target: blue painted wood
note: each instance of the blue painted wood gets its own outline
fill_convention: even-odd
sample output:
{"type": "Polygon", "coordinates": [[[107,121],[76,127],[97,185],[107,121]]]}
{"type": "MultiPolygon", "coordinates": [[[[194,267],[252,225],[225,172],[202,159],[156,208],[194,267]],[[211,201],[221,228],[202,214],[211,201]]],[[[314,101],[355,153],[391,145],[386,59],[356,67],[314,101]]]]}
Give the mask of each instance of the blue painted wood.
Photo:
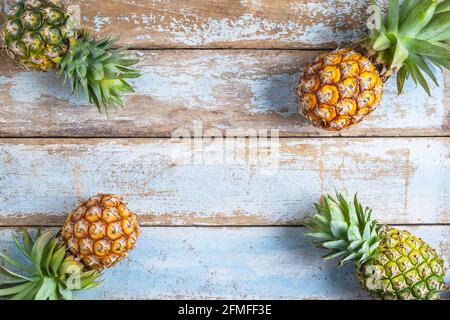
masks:
{"type": "Polygon", "coordinates": [[[130,208],[139,214],[142,222],[154,225],[247,225],[300,224],[305,212],[313,210],[313,204],[323,192],[333,192],[334,187],[360,193],[360,199],[366,205],[373,207],[375,217],[385,223],[417,224],[449,222],[450,196],[448,189],[450,162],[449,154],[450,138],[398,138],[339,139],[290,138],[272,142],[270,156],[249,157],[250,150],[264,150],[265,146],[258,141],[234,140],[232,146],[221,142],[198,144],[200,140],[135,139],[3,139],[0,146],[0,225],[61,225],[78,202],[100,192],[114,193],[125,196],[130,208]],[[233,156],[232,160],[223,157],[226,151],[233,156]]]}
{"type": "MultiPolygon", "coordinates": [[[[336,269],[336,262],[322,262],[320,256],[325,252],[315,248],[303,238],[305,228],[285,227],[221,228],[146,227],[143,231],[136,250],[132,252],[128,258],[103,274],[105,279],[103,286],[76,296],[82,299],[189,299],[201,298],[218,299],[228,298],[233,299],[367,299],[353,275],[353,267],[348,265],[340,269],[336,269]]],[[[450,261],[450,249],[448,245],[450,226],[423,226],[407,228],[412,232],[421,237],[435,247],[450,261]]],[[[0,248],[9,252],[13,246],[10,237],[12,230],[4,228],[0,233],[0,248]]]]}
{"type": "Polygon", "coordinates": [[[70,84],[63,86],[54,73],[33,72],[21,70],[0,50],[0,96],[1,116],[0,135],[5,137],[30,136],[36,137],[43,136],[111,136],[170,137],[177,130],[188,130],[192,135],[194,123],[201,120],[204,131],[213,130],[226,134],[225,130],[237,130],[239,136],[249,135],[247,130],[263,130],[280,129],[280,136],[328,136],[333,135],[356,136],[447,136],[450,130],[447,119],[449,100],[445,94],[450,85],[450,72],[436,73],[440,86],[431,85],[432,97],[428,96],[422,88],[416,88],[411,78],[406,82],[403,94],[398,97],[395,76],[386,83],[381,104],[370,116],[359,125],[341,132],[331,132],[316,128],[298,113],[298,106],[293,89],[305,66],[323,52],[316,51],[266,50],[184,50],[134,51],[142,60],[138,67],[142,72],[142,78],[131,80],[137,92],[124,98],[126,108],[117,112],[111,112],[108,119],[83,99],[71,94],[70,84]]]}

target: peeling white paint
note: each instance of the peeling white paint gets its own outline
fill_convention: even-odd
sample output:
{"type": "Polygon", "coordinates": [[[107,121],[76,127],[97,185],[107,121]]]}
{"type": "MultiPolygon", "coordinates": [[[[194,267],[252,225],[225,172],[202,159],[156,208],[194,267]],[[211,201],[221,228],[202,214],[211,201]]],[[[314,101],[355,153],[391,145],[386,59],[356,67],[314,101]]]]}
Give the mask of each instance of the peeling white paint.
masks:
{"type": "MultiPolygon", "coordinates": [[[[90,140],[73,143],[62,140],[49,140],[37,146],[36,141],[4,140],[0,148],[0,216],[29,215],[37,214],[59,216],[71,211],[81,197],[86,198],[99,192],[109,192],[126,195],[130,206],[138,212],[153,215],[152,221],[156,224],[161,214],[175,217],[174,223],[183,223],[195,218],[213,221],[217,215],[236,220],[248,216],[276,223],[286,223],[300,220],[305,212],[312,210],[312,205],[322,192],[343,188],[360,193],[361,201],[374,208],[374,216],[383,222],[410,223],[437,223],[449,216],[450,194],[447,183],[450,170],[449,138],[410,138],[378,139],[282,139],[279,151],[271,157],[279,160],[277,174],[267,175],[263,172],[264,165],[260,163],[256,166],[247,161],[249,156],[238,151],[256,149],[256,142],[235,141],[235,156],[239,161],[197,163],[192,161],[194,149],[185,141],[180,142],[154,139],[144,140],[90,140]]],[[[209,157],[224,154],[224,144],[211,144],[195,151],[209,157]]]]}
{"type": "MultiPolygon", "coordinates": [[[[133,51],[134,55],[143,58],[139,68],[143,74],[142,78],[130,80],[136,89],[136,93],[125,97],[126,110],[113,114],[108,122],[87,104],[83,96],[71,95],[69,84],[63,85],[54,73],[28,72],[21,71],[0,76],[0,91],[6,98],[2,103],[0,122],[7,125],[14,122],[13,130],[19,130],[21,123],[26,133],[30,130],[48,130],[48,120],[59,130],[75,130],[77,135],[91,132],[98,129],[106,130],[109,134],[123,128],[134,128],[140,132],[150,129],[159,135],[190,125],[198,117],[207,118],[212,127],[221,129],[232,128],[241,128],[240,120],[254,121],[254,128],[277,128],[295,134],[303,134],[314,131],[298,114],[294,87],[300,76],[302,66],[315,57],[314,52],[287,51],[230,50],[204,51],[179,50],[175,51],[133,51]],[[25,122],[33,118],[33,128],[25,122]],[[265,123],[258,123],[263,116],[265,123]],[[123,126],[124,119],[128,124],[123,126]]],[[[445,103],[444,75],[440,71],[436,75],[441,87],[431,85],[432,97],[428,97],[421,87],[416,88],[412,81],[406,81],[404,93],[398,97],[394,77],[387,82],[380,106],[361,124],[354,128],[370,135],[384,133],[380,128],[402,130],[409,133],[413,130],[420,135],[429,134],[429,130],[439,133],[444,131],[448,109],[445,103]]],[[[252,125],[247,124],[244,129],[252,125]]]]}
{"type": "MultiPolygon", "coordinates": [[[[313,25],[305,25],[300,22],[287,21],[279,23],[251,14],[244,14],[238,19],[222,18],[224,19],[209,18],[205,20],[198,21],[191,21],[188,23],[175,17],[171,17],[169,25],[166,27],[156,24],[144,23],[146,31],[164,32],[170,34],[171,41],[191,46],[200,45],[209,45],[220,42],[253,41],[271,41],[273,40],[287,42],[309,43],[311,45],[318,45],[324,43],[336,43],[348,42],[359,38],[365,30],[357,30],[353,29],[341,30],[337,30],[333,27],[324,23],[317,23],[313,25]]],[[[136,39],[140,41],[151,41],[154,36],[152,33],[146,32],[135,35],[136,39]]],[[[145,16],[148,22],[148,17],[145,16]]]]}
{"type": "Polygon", "coordinates": [[[95,30],[96,32],[100,32],[102,30],[103,26],[111,23],[111,17],[106,17],[97,15],[95,16],[94,17],[94,21],[95,30]]]}
{"type": "Polygon", "coordinates": [[[262,6],[263,4],[263,0],[240,0],[240,4],[243,6],[248,7],[254,9],[262,6]]]}
{"type": "MultiPolygon", "coordinates": [[[[132,2],[117,16],[103,16],[97,12],[93,19],[93,28],[98,31],[102,31],[105,25],[119,25],[119,31],[123,30],[129,35],[130,39],[123,39],[128,43],[135,41],[142,43],[148,42],[165,46],[169,44],[192,46],[207,46],[227,43],[237,45],[241,42],[267,41],[266,46],[271,47],[270,42],[277,41],[278,47],[281,43],[315,46],[323,44],[338,44],[355,40],[359,38],[366,33],[365,22],[366,12],[369,5],[368,1],[356,1],[344,0],[336,1],[326,0],[314,2],[308,1],[288,1],[279,3],[275,5],[263,0],[242,0],[233,8],[226,8],[220,9],[223,4],[212,4],[219,7],[217,12],[211,12],[200,7],[182,3],[178,5],[172,4],[152,4],[137,2],[132,2]],[[222,12],[230,16],[223,16],[222,12]]],[[[385,8],[386,0],[379,2],[385,8]]]]}
{"type": "MultiPolygon", "coordinates": [[[[298,114],[294,87],[300,76],[302,66],[314,58],[315,52],[292,51],[224,50],[202,51],[181,50],[175,51],[133,51],[134,55],[143,58],[139,68],[143,74],[142,78],[130,80],[136,89],[136,93],[125,98],[126,110],[113,114],[107,123],[82,97],[71,95],[69,84],[63,85],[54,73],[22,72],[0,75],[0,91],[5,97],[1,111],[0,123],[15,123],[14,130],[18,130],[20,124],[24,124],[24,130],[47,130],[49,118],[61,130],[65,129],[76,130],[76,135],[99,129],[107,130],[109,134],[125,127],[119,122],[127,119],[127,128],[140,128],[140,133],[150,128],[160,135],[190,124],[197,117],[208,118],[213,128],[241,128],[240,121],[253,119],[255,128],[278,128],[294,134],[302,134],[313,131],[298,114]],[[33,118],[34,122],[33,128],[24,122],[33,118]],[[260,117],[264,117],[265,124],[259,124],[260,117]]],[[[371,135],[378,129],[415,130],[420,135],[429,134],[429,130],[444,132],[448,109],[445,103],[444,75],[439,71],[436,75],[441,87],[431,85],[432,97],[428,97],[421,87],[416,88],[412,81],[407,81],[402,95],[398,97],[394,77],[388,81],[380,105],[357,129],[371,135]]]]}
{"type": "MultiPolygon", "coordinates": [[[[304,238],[305,228],[167,228],[142,228],[142,234],[137,243],[137,248],[124,260],[103,274],[104,281],[101,286],[83,293],[76,293],[75,298],[100,300],[115,299],[302,299],[368,299],[367,295],[362,291],[354,275],[354,267],[350,264],[338,269],[336,261],[324,261],[320,258],[325,252],[315,247],[304,238]]],[[[448,251],[445,246],[450,231],[448,226],[423,226],[403,228],[423,239],[444,256],[448,265],[448,251]]],[[[11,238],[13,231],[8,229],[0,229],[0,247],[15,258],[20,259],[19,254],[11,238]]],[[[443,294],[442,299],[448,298],[449,294],[443,294]]],[[[446,282],[450,281],[450,275],[446,275],[446,282]]]]}

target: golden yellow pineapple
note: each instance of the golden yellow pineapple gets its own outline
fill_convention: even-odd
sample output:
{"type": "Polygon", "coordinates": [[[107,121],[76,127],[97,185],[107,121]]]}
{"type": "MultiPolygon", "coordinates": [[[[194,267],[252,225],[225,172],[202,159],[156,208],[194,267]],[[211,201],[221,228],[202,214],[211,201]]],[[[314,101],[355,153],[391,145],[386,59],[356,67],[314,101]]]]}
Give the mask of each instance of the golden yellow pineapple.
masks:
{"type": "Polygon", "coordinates": [[[100,194],[87,200],[71,213],[63,227],[62,232],[62,236],[68,248],[77,260],[82,260],[85,265],[92,269],[101,269],[111,267],[119,261],[126,257],[129,252],[135,247],[136,241],[140,234],[139,225],[136,215],[127,208],[121,197],[109,194],[100,194]]]}
{"type": "Polygon", "coordinates": [[[317,58],[306,70],[297,88],[297,93],[300,99],[300,112],[308,118],[315,126],[322,127],[328,130],[340,130],[360,122],[366,116],[376,108],[382,95],[383,83],[373,63],[366,57],[350,49],[346,48],[327,53],[317,58]]]}
{"type": "Polygon", "coordinates": [[[449,1],[435,0],[409,1],[389,0],[387,14],[384,18],[379,8],[375,7],[374,15],[369,18],[368,25],[371,34],[358,45],[358,51],[349,48],[339,49],[321,56],[309,65],[299,82],[296,91],[298,98],[300,113],[307,117],[315,126],[328,130],[337,131],[347,128],[358,123],[377,108],[382,95],[383,83],[392,75],[397,73],[397,82],[398,94],[402,92],[406,78],[411,77],[414,82],[421,85],[430,96],[431,94],[426,75],[438,86],[437,80],[434,74],[432,65],[442,68],[450,69],[450,47],[448,43],[450,32],[450,8],[449,1]]]}

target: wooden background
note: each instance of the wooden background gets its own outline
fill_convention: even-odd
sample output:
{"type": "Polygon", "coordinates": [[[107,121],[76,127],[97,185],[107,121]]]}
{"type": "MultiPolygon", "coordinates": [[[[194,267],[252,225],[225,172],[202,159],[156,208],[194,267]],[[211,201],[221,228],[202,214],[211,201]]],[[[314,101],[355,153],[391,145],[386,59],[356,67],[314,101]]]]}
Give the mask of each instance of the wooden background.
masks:
{"type": "MultiPolygon", "coordinates": [[[[139,212],[144,229],[137,249],[116,268],[106,272],[104,285],[77,298],[154,298],[233,298],[362,299],[368,298],[358,287],[351,266],[336,270],[336,262],[323,263],[320,259],[322,251],[314,248],[303,237],[302,219],[322,192],[331,192],[334,186],[359,193],[362,201],[373,207],[378,220],[411,230],[434,246],[450,262],[450,138],[450,72],[437,75],[442,86],[433,88],[433,98],[409,82],[405,94],[397,98],[394,78],[388,82],[382,104],[374,114],[355,128],[336,134],[316,130],[297,114],[293,88],[304,66],[321,52],[349,43],[365,33],[364,21],[370,0],[276,0],[232,0],[114,1],[76,0],[65,3],[81,6],[82,25],[101,35],[120,35],[122,44],[130,46],[131,54],[143,58],[139,66],[144,76],[134,81],[137,93],[126,98],[126,108],[106,118],[80,98],[69,96],[70,92],[53,74],[22,71],[0,51],[0,250],[12,250],[10,235],[23,225],[35,227],[59,226],[79,201],[99,192],[110,192],[125,195],[130,208],[139,212]],[[259,137],[266,130],[279,130],[280,148],[255,162],[250,155],[261,148],[259,137]],[[174,133],[187,132],[199,137],[211,132],[225,135],[231,129],[239,139],[204,140],[201,147],[192,138],[170,139],[174,133]],[[233,161],[220,162],[228,142],[234,142],[233,161]],[[201,122],[202,131],[193,130],[201,122]]],[[[3,6],[8,7],[14,0],[3,0],[3,6]]]]}

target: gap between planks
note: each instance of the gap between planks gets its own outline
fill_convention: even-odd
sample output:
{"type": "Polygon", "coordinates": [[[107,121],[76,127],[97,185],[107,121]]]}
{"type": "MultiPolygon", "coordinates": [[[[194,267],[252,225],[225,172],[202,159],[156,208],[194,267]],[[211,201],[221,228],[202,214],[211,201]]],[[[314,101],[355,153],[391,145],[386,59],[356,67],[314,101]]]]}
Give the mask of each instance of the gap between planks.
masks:
{"type": "MultiPolygon", "coordinates": [[[[250,225],[252,224],[242,225],[234,225],[230,224],[216,225],[199,224],[185,225],[156,225],[146,222],[144,223],[140,223],[140,228],[205,228],[214,229],[227,228],[231,229],[252,228],[308,228],[304,225],[296,224],[288,224],[284,225],[280,224],[250,225]]],[[[409,223],[411,224],[405,223],[402,224],[397,223],[393,224],[385,224],[394,227],[450,227],[450,223],[416,223],[418,224],[409,223]]],[[[51,224],[37,225],[33,224],[29,225],[0,225],[0,229],[15,229],[24,227],[28,229],[37,228],[49,228],[62,227],[64,224],[51,224]]]]}
{"type": "MultiPolygon", "coordinates": [[[[0,141],[5,140],[17,139],[30,140],[42,139],[51,140],[80,139],[78,140],[89,139],[101,139],[105,140],[124,139],[152,139],[169,140],[173,137],[163,136],[154,136],[138,135],[128,136],[112,135],[104,136],[100,135],[90,136],[89,135],[85,136],[72,135],[66,136],[47,136],[44,135],[40,136],[0,136],[0,141]]],[[[433,135],[429,136],[425,135],[417,135],[411,136],[407,135],[385,136],[378,136],[359,135],[345,136],[341,135],[331,136],[309,135],[301,136],[279,135],[279,139],[391,139],[414,138],[420,139],[431,138],[446,138],[450,137],[450,132],[446,135],[433,135]]],[[[229,137],[223,136],[222,139],[251,138],[259,138],[259,135],[253,136],[246,136],[241,136],[229,137]]],[[[185,137],[189,139],[206,138],[215,138],[208,136],[196,136],[185,137]]],[[[272,136],[268,135],[268,139],[272,136]]]]}

